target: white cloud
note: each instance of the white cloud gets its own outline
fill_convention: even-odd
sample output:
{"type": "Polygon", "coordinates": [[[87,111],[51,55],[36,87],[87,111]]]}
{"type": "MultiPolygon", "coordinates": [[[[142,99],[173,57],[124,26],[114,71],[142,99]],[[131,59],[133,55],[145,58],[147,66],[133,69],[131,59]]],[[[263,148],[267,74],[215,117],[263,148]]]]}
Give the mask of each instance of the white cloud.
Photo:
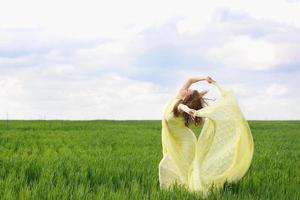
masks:
{"type": "Polygon", "coordinates": [[[299,119],[300,107],[296,103],[300,100],[299,96],[293,97],[289,94],[290,91],[287,85],[274,83],[265,88],[263,84],[252,85],[244,84],[237,83],[239,84],[232,84],[226,86],[232,88],[238,100],[241,109],[245,116],[249,120],[279,120],[277,119],[286,120],[295,120],[299,119]]]}
{"type": "Polygon", "coordinates": [[[250,96],[251,94],[255,94],[255,93],[252,88],[251,90],[249,87],[243,85],[243,84],[238,83],[236,84],[231,84],[230,87],[232,88],[236,95],[243,96],[250,96]]]}
{"type": "Polygon", "coordinates": [[[133,57],[131,48],[130,44],[126,41],[113,41],[107,42],[96,46],[91,48],[87,48],[79,49],[74,53],[72,63],[83,70],[87,69],[88,70],[94,69],[95,70],[103,69],[104,70],[116,70],[123,71],[123,75],[126,74],[133,74],[137,73],[138,69],[137,67],[132,65],[132,61],[133,57]]]}
{"type": "Polygon", "coordinates": [[[178,30],[180,33],[184,32],[188,32],[194,34],[202,30],[204,26],[218,14],[216,11],[219,9],[228,10],[234,12],[244,13],[244,15],[248,15],[254,19],[255,19],[272,23],[277,23],[283,25],[300,28],[300,2],[298,1],[293,2],[284,0],[266,0],[262,1],[256,0],[247,0],[243,1],[237,0],[221,0],[223,1],[215,0],[210,1],[184,1],[181,6],[183,10],[188,11],[181,14],[185,15],[185,20],[180,21],[178,25],[178,30]]]}
{"type": "Polygon", "coordinates": [[[267,91],[266,91],[268,95],[275,96],[280,96],[285,95],[287,94],[289,90],[288,91],[288,86],[284,84],[281,84],[275,83],[271,85],[267,88],[267,91]]]}
{"type": "Polygon", "coordinates": [[[122,1],[117,0],[107,1],[101,0],[75,1],[65,0],[43,1],[29,0],[24,2],[13,0],[8,2],[3,2],[0,11],[0,20],[1,18],[0,26],[9,28],[20,27],[39,27],[43,28],[47,35],[67,36],[71,38],[101,37],[118,38],[126,38],[150,25],[159,24],[163,23],[166,19],[172,16],[180,8],[177,2],[171,1],[140,1],[136,0],[122,1]]]}
{"type": "Polygon", "coordinates": [[[0,86],[0,102],[2,114],[8,113],[11,118],[38,118],[45,117],[48,119],[99,119],[103,118],[118,119],[153,119],[161,116],[161,112],[164,104],[171,96],[167,91],[152,83],[140,81],[131,80],[127,78],[112,74],[103,76],[96,79],[83,80],[61,79],[54,79],[47,80],[47,78],[39,75],[33,69],[30,73],[28,71],[14,75],[14,78],[8,77],[2,79],[0,86]]]}
{"type": "Polygon", "coordinates": [[[275,98],[265,94],[266,95],[253,95],[253,97],[243,98],[244,99],[239,99],[239,101],[241,108],[247,119],[264,120],[279,120],[277,119],[286,120],[295,120],[299,119],[299,114],[300,110],[298,105],[297,107],[297,101],[299,101],[299,99],[291,99],[288,97],[279,98],[275,98]]]}
{"type": "Polygon", "coordinates": [[[230,85],[237,97],[242,111],[247,119],[262,120],[279,120],[277,119],[286,120],[295,120],[299,119],[299,115],[300,107],[296,104],[300,100],[300,96],[292,96],[289,94],[291,91],[288,85],[284,84],[272,83],[266,87],[262,84],[258,84],[255,86],[238,84],[230,85]]]}
{"type": "Polygon", "coordinates": [[[300,2],[291,2],[284,0],[267,0],[261,1],[257,0],[253,0],[251,1],[232,1],[231,4],[234,10],[235,9],[239,9],[245,12],[250,14],[253,18],[261,20],[267,20],[280,23],[285,24],[299,28],[300,26],[299,17],[300,19],[300,2]]]}
{"type": "Polygon", "coordinates": [[[263,39],[253,39],[247,36],[236,36],[220,47],[216,47],[209,49],[206,53],[206,58],[214,62],[220,63],[228,67],[235,68],[243,68],[251,70],[262,70],[269,69],[273,67],[278,64],[282,64],[284,61],[280,60],[280,55],[276,45],[263,39]]]}
{"type": "Polygon", "coordinates": [[[22,56],[15,58],[16,57],[10,58],[12,57],[0,57],[0,66],[7,67],[9,68],[10,67],[23,66],[29,63],[32,63],[34,61],[34,57],[32,56],[22,56]]]}
{"type": "Polygon", "coordinates": [[[114,0],[109,1],[99,0],[76,1],[66,0],[61,1],[57,0],[47,1],[30,0],[24,1],[13,0],[1,2],[0,15],[0,26],[6,28],[42,28],[47,35],[52,35],[67,36],[71,38],[76,38],[81,37],[85,38],[102,36],[112,38],[125,38],[132,37],[141,30],[152,25],[162,25],[168,18],[181,15],[182,19],[178,23],[178,31],[182,33],[187,32],[200,32],[214,16],[218,9],[228,9],[232,11],[236,11],[248,13],[252,17],[259,20],[266,20],[286,24],[291,26],[300,27],[299,19],[300,17],[300,3],[281,0],[266,0],[262,1],[254,0],[250,1],[226,0],[199,1],[195,0],[182,1],[178,0],[166,0],[162,1],[156,0],[151,1],[131,0],[126,1],[114,0]]]}

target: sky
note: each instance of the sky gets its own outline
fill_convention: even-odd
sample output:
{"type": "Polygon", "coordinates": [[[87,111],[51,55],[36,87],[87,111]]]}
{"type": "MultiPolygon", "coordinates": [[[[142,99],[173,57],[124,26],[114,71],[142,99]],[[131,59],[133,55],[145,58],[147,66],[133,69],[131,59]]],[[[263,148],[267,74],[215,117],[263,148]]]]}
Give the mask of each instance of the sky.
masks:
{"type": "MultiPolygon", "coordinates": [[[[108,1],[98,0],[30,0],[22,1],[14,0],[6,1],[0,0],[0,119],[76,119],[80,120],[91,119],[161,119],[163,107],[169,99],[176,95],[181,85],[190,77],[204,76],[209,75],[222,85],[233,89],[245,117],[250,120],[291,120],[300,119],[300,8],[300,0],[260,0],[216,1],[188,0],[184,1],[172,0],[112,0],[108,1]]],[[[209,89],[208,97],[217,98],[218,94],[214,87],[204,82],[200,82],[192,86],[193,89],[209,89]]]]}

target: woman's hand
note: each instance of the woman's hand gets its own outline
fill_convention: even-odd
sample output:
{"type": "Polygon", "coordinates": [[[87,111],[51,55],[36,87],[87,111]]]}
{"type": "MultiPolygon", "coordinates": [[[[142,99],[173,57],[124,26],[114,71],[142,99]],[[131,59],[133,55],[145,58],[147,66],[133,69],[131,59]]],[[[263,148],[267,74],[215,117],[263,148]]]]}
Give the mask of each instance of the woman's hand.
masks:
{"type": "Polygon", "coordinates": [[[205,80],[210,84],[217,82],[209,76],[206,76],[205,80]]]}
{"type": "Polygon", "coordinates": [[[192,109],[190,109],[189,108],[188,113],[193,119],[197,116],[195,116],[196,114],[196,110],[192,109]]]}

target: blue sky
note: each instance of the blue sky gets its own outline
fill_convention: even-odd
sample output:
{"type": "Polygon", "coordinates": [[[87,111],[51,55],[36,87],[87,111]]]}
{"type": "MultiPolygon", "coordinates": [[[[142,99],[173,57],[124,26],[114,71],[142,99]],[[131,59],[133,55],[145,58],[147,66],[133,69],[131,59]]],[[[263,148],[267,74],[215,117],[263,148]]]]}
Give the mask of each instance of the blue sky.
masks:
{"type": "MultiPolygon", "coordinates": [[[[153,1],[136,0],[120,1],[116,0],[108,1],[75,1],[62,0],[42,1],[30,0],[21,2],[13,0],[0,3],[0,118],[24,119],[160,119],[163,107],[168,99],[175,95],[181,84],[190,76],[210,75],[221,84],[233,88],[240,103],[241,108],[247,119],[300,119],[299,92],[300,78],[300,1],[267,0],[237,1],[179,1],[175,0],[153,1]]],[[[217,97],[216,89],[205,83],[198,83],[193,88],[210,88],[209,97],[217,97]]]]}

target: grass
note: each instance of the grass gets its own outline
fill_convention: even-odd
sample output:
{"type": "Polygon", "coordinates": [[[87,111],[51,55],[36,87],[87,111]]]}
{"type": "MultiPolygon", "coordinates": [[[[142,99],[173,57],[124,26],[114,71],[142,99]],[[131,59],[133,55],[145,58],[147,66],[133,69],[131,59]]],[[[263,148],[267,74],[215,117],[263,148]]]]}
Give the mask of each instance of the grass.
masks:
{"type": "MultiPolygon", "coordinates": [[[[105,199],[202,199],[197,193],[191,193],[179,187],[175,188],[171,191],[163,191],[159,190],[158,173],[158,164],[162,157],[161,138],[161,121],[7,121],[0,121],[0,199],[105,199]]],[[[251,121],[250,124],[253,134],[255,145],[253,162],[246,176],[239,183],[226,185],[221,193],[215,193],[209,196],[208,199],[300,199],[300,121],[251,121]]],[[[197,134],[201,131],[193,129],[197,134]]]]}

